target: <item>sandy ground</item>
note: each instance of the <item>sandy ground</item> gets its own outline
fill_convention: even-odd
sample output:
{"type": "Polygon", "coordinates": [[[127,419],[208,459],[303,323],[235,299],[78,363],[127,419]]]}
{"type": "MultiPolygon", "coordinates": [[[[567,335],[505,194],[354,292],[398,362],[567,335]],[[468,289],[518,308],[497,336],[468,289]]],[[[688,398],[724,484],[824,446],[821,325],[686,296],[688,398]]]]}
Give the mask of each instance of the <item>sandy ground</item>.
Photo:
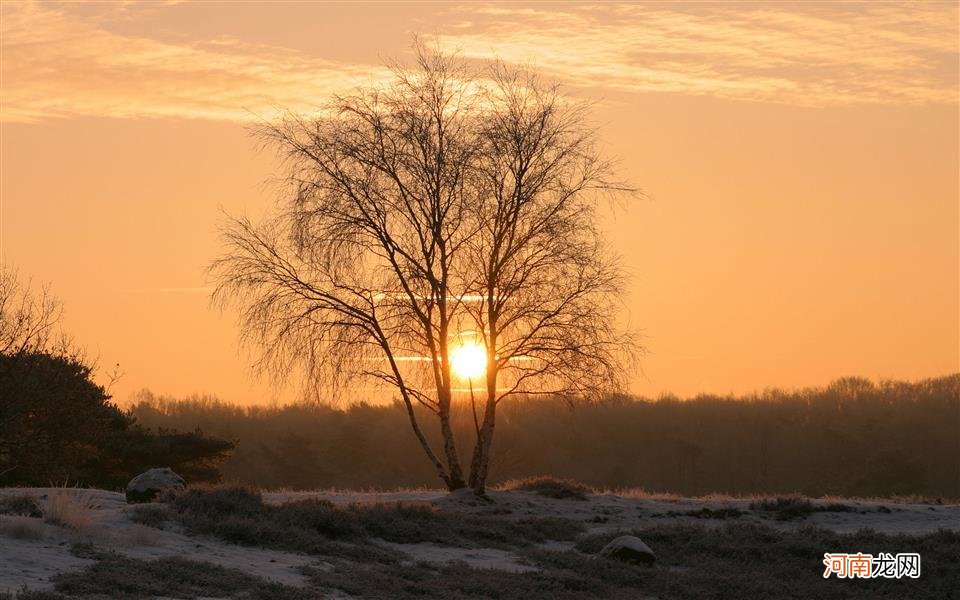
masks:
{"type": "MultiPolygon", "coordinates": [[[[336,503],[419,502],[432,504],[441,509],[478,514],[497,514],[520,518],[530,516],[557,516],[583,521],[591,531],[647,527],[660,523],[690,522],[711,526],[732,523],[761,522],[781,529],[811,524],[842,533],[868,527],[882,533],[916,535],[943,529],[960,530],[960,506],[842,499],[814,500],[815,504],[841,503],[854,509],[846,512],[818,512],[801,521],[777,521],[749,507],[751,499],[721,498],[696,499],[604,494],[591,495],[587,501],[549,499],[530,492],[490,492],[493,502],[482,502],[468,493],[447,494],[441,491],[416,491],[386,493],[324,492],[267,492],[264,500],[275,503],[320,496],[336,503]],[[737,519],[704,519],[682,514],[703,509],[735,508],[747,513],[737,519]]],[[[30,494],[43,502],[53,494],[70,494],[86,509],[75,529],[49,524],[35,518],[0,516],[0,591],[14,591],[24,586],[34,589],[49,588],[52,574],[80,569],[93,561],[72,556],[70,545],[85,540],[134,558],[149,559],[170,556],[184,556],[242,570],[250,574],[290,585],[303,585],[302,567],[324,568],[325,564],[318,557],[232,545],[208,537],[188,536],[176,530],[157,530],[131,522],[132,506],[126,504],[122,494],[97,490],[61,490],[46,488],[0,489],[0,495],[30,494]]],[[[488,548],[453,548],[430,544],[398,544],[379,541],[381,545],[407,553],[411,560],[432,562],[463,561],[473,566],[514,572],[532,569],[508,551],[488,548]]],[[[551,547],[570,546],[551,542],[551,547]]]]}
{"type": "MultiPolygon", "coordinates": [[[[14,591],[25,585],[30,588],[50,588],[49,578],[55,573],[76,570],[94,561],[74,557],[70,552],[71,543],[89,541],[102,548],[109,549],[134,558],[149,559],[171,556],[184,556],[206,561],[291,585],[301,585],[305,579],[299,569],[306,565],[317,565],[316,557],[228,544],[207,537],[189,536],[176,531],[160,530],[133,523],[130,518],[134,507],[127,504],[123,494],[98,490],[68,490],[89,507],[89,522],[75,530],[24,517],[0,516],[0,591],[14,591]],[[25,521],[36,527],[40,539],[13,539],[9,534],[10,525],[25,521]]],[[[18,489],[0,489],[0,494],[29,494],[42,499],[53,490],[42,488],[22,488],[18,489]]]]}

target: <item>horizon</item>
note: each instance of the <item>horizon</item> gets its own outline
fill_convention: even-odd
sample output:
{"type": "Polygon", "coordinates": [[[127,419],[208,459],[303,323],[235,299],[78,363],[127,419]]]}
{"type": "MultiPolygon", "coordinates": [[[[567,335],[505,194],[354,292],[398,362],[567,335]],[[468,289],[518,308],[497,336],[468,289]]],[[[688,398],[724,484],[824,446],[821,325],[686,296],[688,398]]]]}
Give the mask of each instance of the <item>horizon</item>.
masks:
{"type": "MultiPolygon", "coordinates": [[[[397,399],[377,401],[362,398],[341,402],[317,400],[306,398],[291,398],[284,401],[277,400],[267,403],[236,403],[212,393],[192,393],[179,396],[157,393],[146,387],[132,392],[124,401],[112,396],[110,400],[120,408],[128,410],[142,403],[152,406],[165,403],[179,404],[208,403],[235,408],[262,410],[281,410],[288,408],[308,407],[329,408],[342,411],[358,405],[385,406],[397,402],[397,399]]],[[[826,393],[833,385],[850,380],[864,380],[876,389],[891,385],[898,386],[915,386],[924,383],[947,380],[960,376],[959,371],[937,376],[906,380],[898,379],[873,379],[851,376],[837,378],[824,385],[789,388],[771,387],[744,392],[739,394],[729,393],[723,394],[703,392],[688,396],[680,396],[667,392],[654,396],[647,396],[633,393],[614,395],[609,399],[623,399],[633,402],[654,403],[664,401],[694,402],[705,399],[738,402],[748,402],[765,399],[773,395],[788,397],[804,394],[826,393]]],[[[547,396],[517,396],[516,402],[565,402],[562,398],[547,396]]],[[[603,403],[605,399],[595,402],[579,403],[574,406],[590,406],[603,403]]]]}
{"type": "Polygon", "coordinates": [[[260,151],[246,128],[260,115],[269,119],[278,106],[302,113],[355,86],[384,78],[384,59],[409,60],[413,33],[471,60],[498,58],[542,72],[576,99],[591,101],[603,144],[645,197],[604,213],[601,224],[632,277],[626,313],[647,350],[629,391],[638,396],[747,395],[765,390],[822,387],[841,377],[913,381],[950,375],[960,370],[960,216],[957,7],[953,3],[857,5],[741,5],[726,11],[710,5],[493,5],[384,4],[375,15],[370,4],[235,5],[229,13],[205,4],[4,3],[0,100],[0,259],[36,283],[49,282],[66,307],[64,327],[106,367],[118,362],[125,374],[111,391],[120,403],[142,389],[173,397],[209,394],[243,406],[296,401],[296,390],[277,391],[250,375],[249,360],[238,348],[234,316],[211,309],[204,269],[222,249],[217,234],[221,213],[261,215],[276,204],[269,182],[281,169],[269,151],[260,151]]]}

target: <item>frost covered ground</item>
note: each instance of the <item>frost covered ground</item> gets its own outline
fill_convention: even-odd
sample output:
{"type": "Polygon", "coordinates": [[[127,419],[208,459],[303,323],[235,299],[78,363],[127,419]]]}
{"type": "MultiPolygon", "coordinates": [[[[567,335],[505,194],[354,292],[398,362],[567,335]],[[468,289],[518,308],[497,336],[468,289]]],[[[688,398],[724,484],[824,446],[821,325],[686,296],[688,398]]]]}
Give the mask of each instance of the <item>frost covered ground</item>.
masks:
{"type": "Polygon", "coordinates": [[[128,505],[119,493],[98,490],[25,488],[0,490],[0,503],[31,497],[44,515],[10,514],[0,515],[0,594],[26,598],[320,598],[495,597],[502,598],[607,597],[696,598],[723,581],[734,598],[746,593],[761,597],[796,597],[872,597],[883,592],[906,598],[944,598],[960,587],[960,505],[875,500],[772,498],[684,498],[633,493],[591,493],[555,498],[532,491],[492,491],[485,500],[466,492],[416,491],[377,493],[340,491],[264,492],[261,499],[197,495],[191,503],[128,505]],[[925,562],[922,578],[909,581],[823,581],[822,552],[920,552],[925,562]],[[626,531],[638,535],[659,555],[656,567],[646,569],[597,557],[597,550],[608,540],[626,531]]]}

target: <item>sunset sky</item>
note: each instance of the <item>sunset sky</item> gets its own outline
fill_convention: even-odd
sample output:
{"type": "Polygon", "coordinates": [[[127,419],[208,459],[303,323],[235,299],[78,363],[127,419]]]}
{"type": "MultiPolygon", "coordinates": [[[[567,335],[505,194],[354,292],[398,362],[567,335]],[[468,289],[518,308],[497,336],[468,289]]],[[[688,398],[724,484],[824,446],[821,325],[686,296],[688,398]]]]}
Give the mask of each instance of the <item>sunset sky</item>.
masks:
{"type": "Polygon", "coordinates": [[[955,372],[960,368],[960,192],[958,188],[958,3],[657,3],[628,5],[399,3],[50,3],[2,1],[2,79],[0,83],[2,259],[36,282],[50,282],[66,306],[65,327],[107,368],[118,361],[126,375],[112,390],[121,403],[142,387],[163,394],[211,393],[233,402],[261,403],[294,397],[251,379],[232,316],[210,308],[204,268],[221,250],[217,234],[221,213],[261,215],[276,199],[268,180],[280,173],[271,153],[259,151],[247,128],[283,108],[308,113],[332,94],[385,78],[384,60],[408,58],[413,34],[474,60],[493,56],[535,69],[563,84],[568,94],[591,101],[609,153],[620,158],[621,173],[647,194],[605,217],[612,241],[633,276],[628,316],[648,347],[633,389],[643,395],[743,392],[824,384],[840,376],[911,379],[955,372]]]}

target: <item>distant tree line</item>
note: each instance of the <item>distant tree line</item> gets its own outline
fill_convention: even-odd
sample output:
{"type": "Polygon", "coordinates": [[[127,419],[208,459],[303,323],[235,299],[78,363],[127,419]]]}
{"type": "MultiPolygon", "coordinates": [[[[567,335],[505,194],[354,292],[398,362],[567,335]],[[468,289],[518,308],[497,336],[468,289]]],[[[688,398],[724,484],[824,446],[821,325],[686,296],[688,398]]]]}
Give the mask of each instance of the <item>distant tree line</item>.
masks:
{"type": "MultiPolygon", "coordinates": [[[[654,401],[623,397],[576,406],[552,399],[526,399],[505,406],[501,415],[500,441],[492,456],[494,481],[540,474],[568,477],[601,488],[641,487],[650,490],[695,495],[714,492],[873,496],[914,495],[960,499],[960,374],[910,383],[889,381],[876,384],[861,378],[841,379],[826,387],[789,392],[774,390],[742,397],[699,396],[685,401],[668,396],[654,401]]],[[[211,434],[236,441],[236,451],[221,467],[225,479],[267,487],[315,488],[328,487],[385,489],[406,486],[436,486],[435,474],[419,453],[417,442],[408,430],[404,406],[359,405],[342,410],[312,403],[277,407],[238,407],[207,396],[176,400],[143,391],[131,409],[131,415],[147,426],[183,429],[201,428],[211,434]]],[[[465,436],[473,430],[472,417],[463,405],[454,414],[454,426],[465,436]]]]}

